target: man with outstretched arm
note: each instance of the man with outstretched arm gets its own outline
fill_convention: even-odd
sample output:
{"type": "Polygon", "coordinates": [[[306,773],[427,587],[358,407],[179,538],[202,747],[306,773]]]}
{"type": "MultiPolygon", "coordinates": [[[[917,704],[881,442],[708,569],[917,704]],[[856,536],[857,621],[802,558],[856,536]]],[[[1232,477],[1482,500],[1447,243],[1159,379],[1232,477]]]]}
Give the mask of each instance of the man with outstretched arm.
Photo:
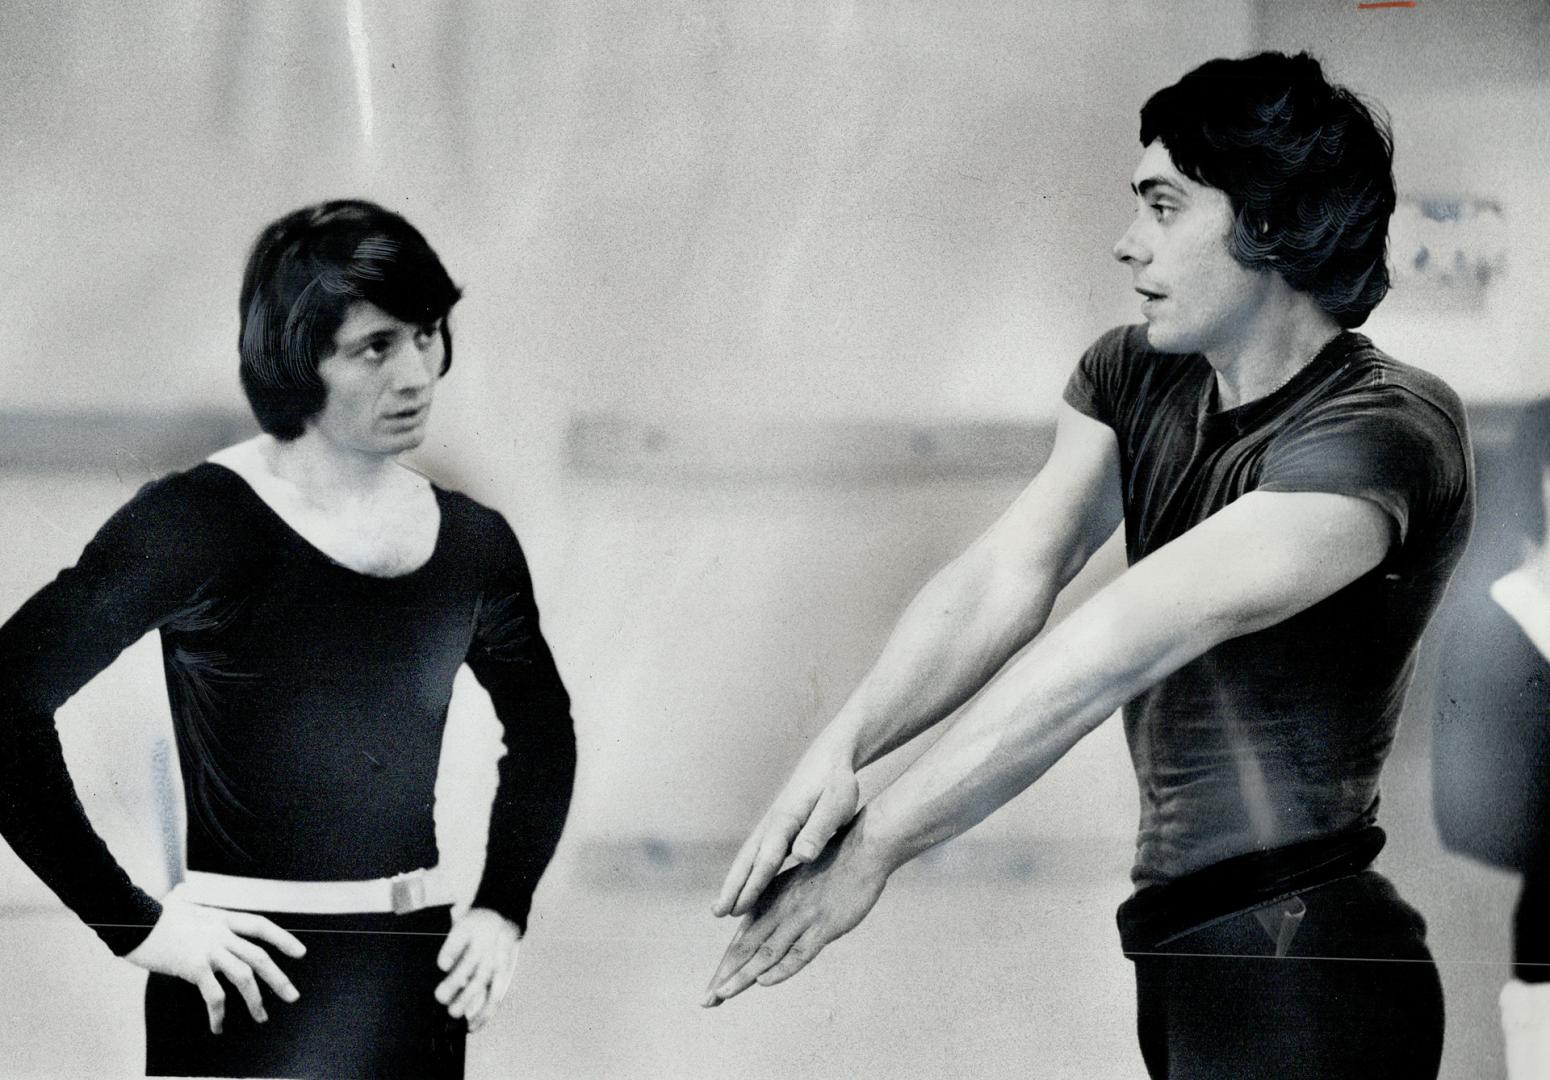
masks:
{"type": "Polygon", "coordinates": [[[930,581],[907,609],[873,668],[809,750],[737,856],[713,910],[745,917],[706,993],[707,1006],[790,977],[868,914],[895,868],[977,823],[1036,779],[1120,706],[1142,796],[1133,895],[1119,910],[1121,940],[1136,966],[1140,1047],[1152,1076],[1247,1076],[1272,1061],[1278,1077],[1435,1077],[1442,1045],[1442,992],[1420,917],[1370,865],[1384,840],[1375,823],[1379,771],[1391,745],[1420,636],[1460,555],[1471,524],[1470,457],[1460,401],[1439,379],[1395,361],[1354,331],[1387,292],[1386,228],[1395,200],[1387,126],[1305,54],[1211,61],[1153,96],[1142,110],[1135,218],[1114,249],[1143,298],[1144,324],[1109,331],[1086,352],[1067,385],[1049,462],[1000,520],[930,581]],[[1057,595],[1120,523],[1130,568],[1037,641],[1057,595]],[[956,719],[939,741],[858,813],[857,770],[952,714],[956,719]]]}

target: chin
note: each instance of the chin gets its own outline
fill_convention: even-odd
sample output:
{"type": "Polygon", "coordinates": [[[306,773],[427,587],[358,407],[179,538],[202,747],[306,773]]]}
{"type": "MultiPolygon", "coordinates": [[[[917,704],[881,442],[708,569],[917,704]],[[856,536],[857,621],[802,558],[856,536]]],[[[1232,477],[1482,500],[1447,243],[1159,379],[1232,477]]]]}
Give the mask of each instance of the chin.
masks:
{"type": "Polygon", "coordinates": [[[1145,332],[1148,345],[1153,349],[1162,352],[1170,352],[1174,351],[1172,343],[1166,329],[1162,329],[1155,323],[1148,321],[1145,328],[1145,332]]]}
{"type": "Polygon", "coordinates": [[[420,446],[424,442],[425,433],[422,427],[414,430],[395,434],[378,440],[378,446],[379,452],[387,454],[397,454],[412,450],[420,446]]]}
{"type": "Polygon", "coordinates": [[[1172,328],[1149,321],[1146,325],[1146,336],[1149,347],[1159,352],[1185,354],[1199,351],[1198,343],[1193,336],[1172,328]]]}

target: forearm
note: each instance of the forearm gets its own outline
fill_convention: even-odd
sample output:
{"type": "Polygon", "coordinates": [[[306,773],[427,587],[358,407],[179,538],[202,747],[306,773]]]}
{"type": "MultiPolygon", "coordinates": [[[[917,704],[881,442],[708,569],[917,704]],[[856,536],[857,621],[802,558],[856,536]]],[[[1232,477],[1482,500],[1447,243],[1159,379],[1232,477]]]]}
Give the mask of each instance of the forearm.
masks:
{"type": "Polygon", "coordinates": [[[512,921],[525,933],[532,896],[557,847],[567,816],[572,794],[577,756],[568,698],[555,674],[542,692],[520,692],[506,695],[498,688],[491,694],[505,726],[507,751],[499,763],[496,795],[492,804],[485,869],[473,904],[491,908],[512,921]]]}
{"type": "Polygon", "coordinates": [[[178,583],[140,572],[145,561],[135,549],[126,555],[107,526],[79,561],[29,599],[0,629],[0,833],[29,868],[120,956],[137,946],[159,915],[159,904],[131,881],[92,825],[81,802],[62,751],[54,716],[64,703],[178,601],[178,583]]]}
{"type": "Polygon", "coordinates": [[[817,746],[856,768],[872,762],[944,719],[981,689],[1010,658],[1042,629],[1060,589],[1071,576],[1050,564],[1037,564],[1014,575],[999,567],[985,550],[972,548],[941,570],[915,597],[892,632],[876,662],[817,741],[817,746]]]}
{"type": "Polygon", "coordinates": [[[866,807],[860,829],[867,843],[875,847],[891,870],[935,845],[967,830],[1033,783],[1082,738],[1136,694],[1235,632],[1227,622],[1179,620],[1146,597],[1146,589],[1131,587],[1106,589],[1052,630],[997,676],[961,715],[949,731],[866,807]]]}
{"type": "Polygon", "coordinates": [[[868,807],[866,835],[879,841],[894,866],[972,826],[1037,779],[1084,735],[1131,698],[1221,642],[1280,623],[1378,567],[1391,541],[1391,523],[1384,511],[1368,501],[1338,495],[1250,493],[1130,568],[1012,663],[963,711],[954,727],[868,807]]]}
{"type": "Polygon", "coordinates": [[[4,732],[0,745],[0,832],[21,860],[119,956],[129,952],[142,941],[159,915],[161,905],[132,882],[90,823],[71,781],[53,723],[48,717],[0,709],[4,732]]]}

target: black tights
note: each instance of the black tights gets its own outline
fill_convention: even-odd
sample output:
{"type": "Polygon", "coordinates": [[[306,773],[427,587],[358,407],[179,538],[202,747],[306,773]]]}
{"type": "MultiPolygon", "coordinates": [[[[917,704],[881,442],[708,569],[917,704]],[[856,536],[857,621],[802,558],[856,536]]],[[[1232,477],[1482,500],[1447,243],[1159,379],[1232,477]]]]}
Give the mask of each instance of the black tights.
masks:
{"type": "Polygon", "coordinates": [[[1281,1080],[1432,1080],[1438,1075],[1443,1037],[1443,1001],[1437,968],[1425,944],[1425,923],[1380,874],[1370,870],[1300,894],[1306,909],[1284,956],[1278,958],[1270,930],[1250,911],[1170,942],[1166,954],[1135,954],[1140,1042],[1149,1073],[1156,1080],[1249,1080],[1260,1077],[1281,1080]]]}
{"type": "Polygon", "coordinates": [[[308,955],[297,961],[268,950],[302,994],[299,1001],[288,1005],[264,988],[268,1023],[256,1024],[239,994],[222,980],[228,996],[222,1035],[209,1033],[205,1003],[196,987],[178,978],[151,975],[146,990],[147,1075],[156,1076],[373,1077],[454,1078],[463,1076],[465,1021],[451,1019],[432,994],[443,975],[434,962],[450,924],[447,907],[401,916],[271,916],[305,943],[308,955]]]}

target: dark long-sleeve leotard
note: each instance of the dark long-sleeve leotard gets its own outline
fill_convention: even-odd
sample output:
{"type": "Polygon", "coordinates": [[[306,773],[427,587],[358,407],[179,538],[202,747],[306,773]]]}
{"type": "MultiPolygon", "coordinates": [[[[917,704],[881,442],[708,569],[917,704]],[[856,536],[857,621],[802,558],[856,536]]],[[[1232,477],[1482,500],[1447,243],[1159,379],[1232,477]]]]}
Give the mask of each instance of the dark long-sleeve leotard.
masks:
{"type": "Polygon", "coordinates": [[[131,882],[88,822],[66,769],[53,719],[57,708],[140,636],[158,630],[187,806],[190,869],[296,881],[378,878],[437,863],[432,795],[454,676],[465,662],[490,696],[508,751],[500,760],[484,872],[474,900],[525,927],[533,891],[558,842],[570,799],[576,757],[568,697],[541,631],[530,576],[516,537],[499,514],[458,493],[434,488],[442,520],[433,554],[422,567],[398,577],[374,577],[341,566],[293,531],[235,472],[209,462],[148,484],[103,526],[76,563],[26,602],[0,630],[0,830],[16,852],[118,954],[133,950],[159,915],[159,903],[131,882]]]}

